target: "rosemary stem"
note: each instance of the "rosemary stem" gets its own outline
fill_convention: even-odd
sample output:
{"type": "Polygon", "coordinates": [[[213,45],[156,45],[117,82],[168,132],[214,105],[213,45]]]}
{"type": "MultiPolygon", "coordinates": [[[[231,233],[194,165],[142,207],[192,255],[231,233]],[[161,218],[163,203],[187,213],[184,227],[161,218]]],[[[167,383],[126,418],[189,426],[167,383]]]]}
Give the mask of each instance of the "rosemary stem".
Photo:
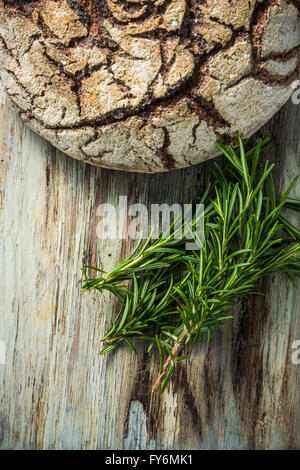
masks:
{"type": "Polygon", "coordinates": [[[125,271],[125,273],[128,269],[132,269],[138,266],[150,256],[153,249],[156,249],[164,246],[168,240],[168,239],[160,241],[162,242],[153,245],[155,246],[150,247],[137,257],[127,264],[119,268],[115,273],[113,272],[109,274],[104,278],[99,279],[99,282],[87,288],[83,288],[82,291],[86,291],[96,289],[94,288],[99,288],[103,287],[107,284],[113,282],[114,280],[119,278],[120,274],[125,271]]]}
{"type": "Polygon", "coordinates": [[[126,269],[134,268],[136,266],[146,258],[142,255],[141,255],[135,259],[128,264],[123,267],[119,268],[119,270],[115,273],[109,274],[107,277],[99,279],[99,282],[90,287],[84,288],[83,287],[82,291],[94,290],[92,289],[104,287],[107,284],[112,282],[119,277],[122,272],[126,269]]]}
{"type": "Polygon", "coordinates": [[[171,353],[166,360],[162,369],[161,373],[157,378],[152,388],[152,393],[154,393],[160,388],[164,381],[167,375],[170,365],[175,363],[176,359],[180,354],[183,350],[185,346],[185,343],[190,334],[191,334],[186,327],[185,327],[182,335],[179,340],[174,346],[171,353]]]}

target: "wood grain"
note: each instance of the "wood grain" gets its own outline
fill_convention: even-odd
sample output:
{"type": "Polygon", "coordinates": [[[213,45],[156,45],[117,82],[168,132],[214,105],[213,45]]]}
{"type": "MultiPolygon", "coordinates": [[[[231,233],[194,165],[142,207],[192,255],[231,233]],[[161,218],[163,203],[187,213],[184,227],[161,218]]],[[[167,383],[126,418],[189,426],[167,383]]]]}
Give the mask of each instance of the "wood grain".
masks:
{"type": "MultiPolygon", "coordinates": [[[[131,174],[98,169],[68,158],[26,128],[17,115],[7,105],[1,89],[0,143],[1,155],[0,235],[1,271],[1,291],[0,340],[6,344],[6,365],[0,365],[0,448],[8,449],[249,449],[300,448],[300,365],[292,364],[293,342],[300,339],[300,293],[284,277],[275,277],[262,283],[265,298],[252,298],[236,309],[236,317],[231,326],[215,337],[209,348],[200,345],[187,366],[178,366],[172,385],[162,398],[151,396],[150,391],[158,369],[157,357],[147,357],[139,343],[139,360],[125,347],[106,357],[98,356],[99,340],[114,313],[115,306],[110,296],[80,292],[81,266],[83,262],[112,267],[133,245],[125,240],[99,240],[96,231],[100,220],[96,208],[102,203],[118,204],[119,195],[128,195],[128,203],[181,203],[192,195],[195,187],[205,180],[205,165],[154,175],[131,174]]],[[[260,133],[272,132],[274,145],[268,156],[277,163],[277,185],[284,188],[300,170],[300,107],[289,102],[260,133]]],[[[294,193],[300,196],[300,183],[294,193]]]]}

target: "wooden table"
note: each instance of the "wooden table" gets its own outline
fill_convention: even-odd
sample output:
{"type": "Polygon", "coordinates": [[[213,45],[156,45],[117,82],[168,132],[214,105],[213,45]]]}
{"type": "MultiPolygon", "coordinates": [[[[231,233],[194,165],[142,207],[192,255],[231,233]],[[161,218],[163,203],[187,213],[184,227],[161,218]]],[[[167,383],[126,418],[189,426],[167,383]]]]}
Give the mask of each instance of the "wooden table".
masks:
{"type": "MultiPolygon", "coordinates": [[[[210,346],[200,346],[186,366],[178,367],[170,388],[161,398],[151,397],[150,390],[158,369],[157,357],[147,357],[142,344],[138,345],[140,354],[137,359],[127,347],[104,357],[99,355],[100,345],[99,340],[115,311],[113,300],[106,294],[80,292],[81,266],[84,262],[110,268],[133,246],[125,240],[99,240],[96,229],[100,221],[96,208],[102,203],[117,204],[119,196],[128,195],[128,203],[180,203],[188,199],[205,174],[205,165],[151,176],[104,170],[81,163],[66,156],[29,130],[8,106],[1,90],[2,106],[0,120],[1,159],[0,216],[1,289],[0,340],[6,347],[6,365],[0,365],[0,446],[4,449],[263,449],[300,448],[300,365],[292,364],[293,342],[300,339],[300,292],[284,278],[276,276],[262,283],[265,298],[253,297],[236,309],[236,317],[231,326],[215,337],[210,346]]],[[[268,156],[277,163],[277,185],[284,188],[295,175],[300,173],[300,107],[289,102],[260,133],[272,132],[274,145],[268,156]]],[[[300,197],[300,182],[293,192],[300,197]]]]}

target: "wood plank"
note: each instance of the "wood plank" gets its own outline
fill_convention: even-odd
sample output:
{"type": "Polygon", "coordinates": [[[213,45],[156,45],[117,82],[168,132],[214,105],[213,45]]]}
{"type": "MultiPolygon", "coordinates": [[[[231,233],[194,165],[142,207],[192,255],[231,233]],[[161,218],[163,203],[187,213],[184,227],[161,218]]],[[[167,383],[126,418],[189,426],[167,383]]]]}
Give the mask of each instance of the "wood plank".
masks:
{"type": "MultiPolygon", "coordinates": [[[[234,323],[214,339],[209,348],[200,345],[187,366],[178,367],[172,385],[162,398],[151,397],[150,390],[158,368],[157,358],[144,355],[142,344],[138,345],[140,356],[137,360],[126,347],[106,357],[99,356],[99,340],[113,315],[115,306],[110,296],[80,292],[81,266],[84,262],[110,268],[131,249],[132,244],[124,240],[100,240],[96,235],[100,219],[96,208],[103,203],[117,204],[120,196],[128,196],[128,203],[180,203],[192,196],[195,187],[205,176],[205,165],[157,175],[130,174],[99,169],[68,158],[29,130],[8,106],[1,89],[0,143],[1,147],[0,245],[1,259],[1,292],[0,340],[6,344],[6,366],[0,364],[0,447],[4,449],[195,449],[300,448],[300,365],[292,365],[292,342],[300,338],[300,293],[285,278],[275,277],[263,283],[265,298],[254,298],[237,309],[234,323]]],[[[278,166],[278,184],[283,188],[300,171],[299,107],[289,102],[260,133],[271,132],[274,138],[274,148],[268,153],[278,166]]],[[[299,182],[294,193],[300,195],[299,182]]]]}

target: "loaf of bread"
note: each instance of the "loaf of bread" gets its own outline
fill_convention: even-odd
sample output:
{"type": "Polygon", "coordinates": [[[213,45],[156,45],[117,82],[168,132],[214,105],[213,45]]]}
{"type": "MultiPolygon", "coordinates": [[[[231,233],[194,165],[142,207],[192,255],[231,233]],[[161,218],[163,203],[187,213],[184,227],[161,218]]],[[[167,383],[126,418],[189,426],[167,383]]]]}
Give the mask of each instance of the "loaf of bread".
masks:
{"type": "Polygon", "coordinates": [[[68,155],[92,164],[110,168],[151,173],[184,167],[209,159],[217,154],[216,140],[233,140],[238,130],[244,138],[253,135],[290,98],[299,63],[300,23],[300,2],[296,0],[37,0],[0,0],[0,66],[1,78],[11,102],[31,128],[68,155]]]}

